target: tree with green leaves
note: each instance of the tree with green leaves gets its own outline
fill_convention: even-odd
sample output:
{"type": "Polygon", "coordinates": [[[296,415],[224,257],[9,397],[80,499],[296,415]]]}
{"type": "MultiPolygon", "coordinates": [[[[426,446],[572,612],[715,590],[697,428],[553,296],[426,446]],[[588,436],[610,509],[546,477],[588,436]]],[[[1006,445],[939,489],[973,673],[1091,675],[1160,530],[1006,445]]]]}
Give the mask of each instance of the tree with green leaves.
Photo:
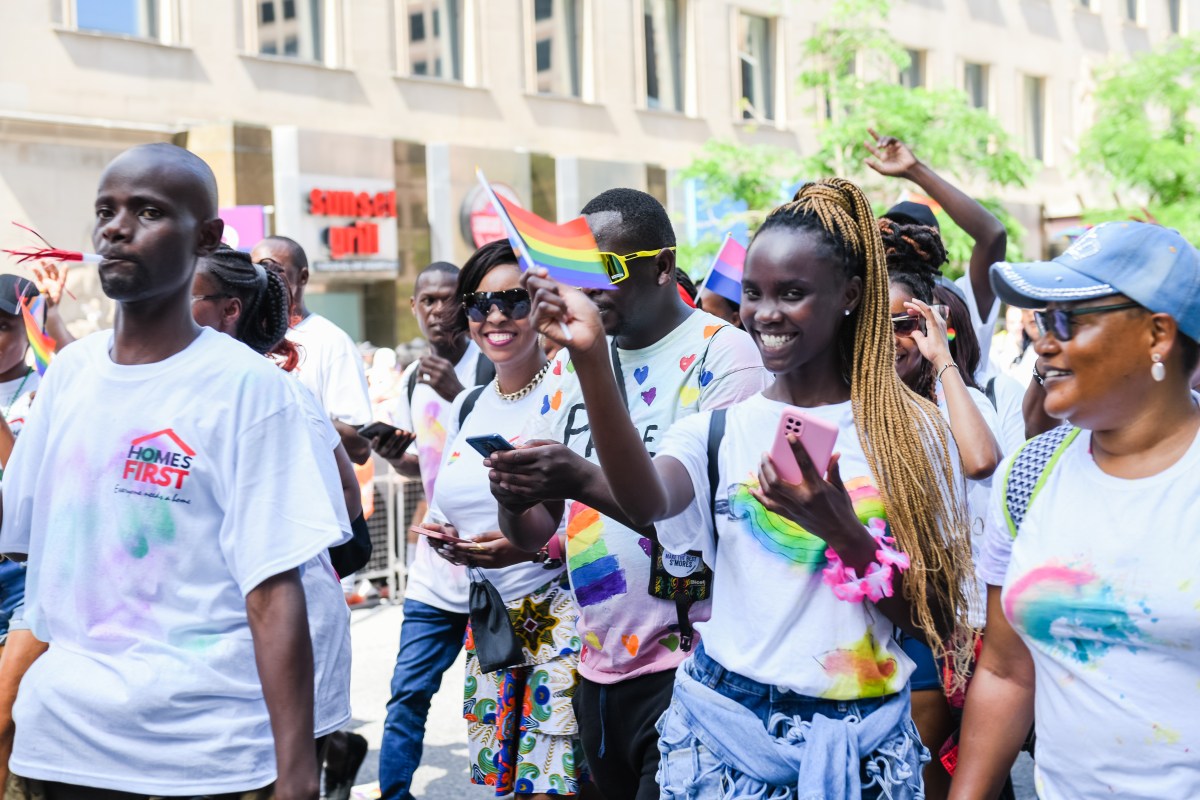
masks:
{"type": "Polygon", "coordinates": [[[1156,49],[1133,60],[1102,69],[1095,93],[1095,122],[1082,138],[1077,162],[1091,174],[1111,182],[1122,208],[1091,212],[1086,216],[1092,221],[1126,217],[1147,211],[1153,219],[1178,230],[1193,243],[1200,244],[1200,90],[1200,32],[1189,36],[1173,38],[1156,49]]]}
{"type": "MultiPolygon", "coordinates": [[[[887,31],[889,0],[834,0],[829,14],[802,47],[807,67],[799,76],[799,87],[818,93],[824,118],[817,128],[818,149],[805,157],[784,148],[709,142],[680,176],[699,179],[701,197],[713,205],[723,199],[741,202],[751,210],[722,221],[727,229],[742,221],[752,224],[782,198],[783,188],[805,179],[835,174],[863,184],[869,195],[884,196],[895,191],[895,183],[888,184],[864,164],[869,155],[864,144],[871,128],[905,142],[925,163],[969,181],[994,187],[1023,186],[1032,172],[1032,166],[1014,147],[1010,136],[989,112],[972,107],[961,89],[901,87],[896,76],[909,65],[909,54],[887,31]]],[[[963,272],[972,255],[973,240],[944,216],[940,220],[949,258],[946,272],[954,277],[963,272]]],[[[1018,259],[1024,230],[997,200],[985,198],[979,201],[1007,227],[1009,255],[1018,259]]],[[[720,237],[713,237],[680,253],[685,267],[698,273],[705,269],[720,237]]]]}

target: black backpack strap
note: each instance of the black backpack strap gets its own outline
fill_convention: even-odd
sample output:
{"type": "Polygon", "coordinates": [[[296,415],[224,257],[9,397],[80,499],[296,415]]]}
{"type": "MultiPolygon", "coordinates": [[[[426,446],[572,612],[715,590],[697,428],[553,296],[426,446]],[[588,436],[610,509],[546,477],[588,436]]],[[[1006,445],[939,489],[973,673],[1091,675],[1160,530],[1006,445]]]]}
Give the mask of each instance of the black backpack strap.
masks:
{"type": "Polygon", "coordinates": [[[496,376],[496,371],[493,363],[481,353],[478,357],[475,374],[475,385],[478,386],[489,384],[496,376]]]}
{"type": "Polygon", "coordinates": [[[996,396],[995,385],[997,378],[994,376],[988,380],[984,388],[984,393],[994,409],[998,411],[997,397],[996,396]]]}
{"type": "Polygon", "coordinates": [[[410,373],[406,388],[407,398],[411,409],[412,400],[419,377],[420,368],[418,366],[410,373]]]}
{"type": "Polygon", "coordinates": [[[472,411],[482,393],[487,386],[487,383],[473,388],[469,390],[459,411],[458,420],[459,429],[461,429],[465,421],[472,411]]]}
{"type": "Polygon", "coordinates": [[[707,443],[707,473],[709,484],[709,504],[710,514],[713,522],[714,542],[716,542],[719,536],[716,523],[716,497],[719,480],[719,470],[718,455],[721,442],[725,434],[727,409],[721,408],[713,411],[710,420],[707,443]]]}
{"type": "Polygon", "coordinates": [[[628,410],[629,402],[619,352],[615,335],[610,342],[610,353],[617,385],[623,401],[628,410]]]}

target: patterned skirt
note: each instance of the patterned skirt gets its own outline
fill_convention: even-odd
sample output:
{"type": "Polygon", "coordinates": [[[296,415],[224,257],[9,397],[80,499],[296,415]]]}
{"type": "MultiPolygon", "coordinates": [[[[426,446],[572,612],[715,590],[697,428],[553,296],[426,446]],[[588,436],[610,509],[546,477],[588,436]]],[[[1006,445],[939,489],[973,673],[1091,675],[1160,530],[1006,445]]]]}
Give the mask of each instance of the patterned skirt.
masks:
{"type": "Polygon", "coordinates": [[[575,795],[588,776],[572,705],[576,685],[580,640],[575,631],[578,612],[565,574],[526,597],[507,603],[510,620],[524,648],[524,664],[484,674],[475,655],[472,631],[468,625],[465,645],[467,650],[464,713],[468,726],[472,783],[493,787],[496,795],[523,794],[575,795]]]}

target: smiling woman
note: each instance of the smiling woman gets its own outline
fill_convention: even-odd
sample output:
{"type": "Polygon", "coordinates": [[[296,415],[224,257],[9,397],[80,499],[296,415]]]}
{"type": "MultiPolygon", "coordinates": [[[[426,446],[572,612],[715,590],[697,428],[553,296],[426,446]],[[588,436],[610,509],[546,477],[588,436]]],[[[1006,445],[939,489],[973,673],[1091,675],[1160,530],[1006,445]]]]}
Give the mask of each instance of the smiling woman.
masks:
{"type": "MultiPolygon", "coordinates": [[[[461,269],[456,295],[460,303],[450,308],[444,326],[453,336],[465,331],[496,368],[496,380],[460,394],[448,418],[446,455],[438,475],[425,527],[462,540],[438,544],[437,553],[453,563],[467,566],[472,577],[472,624],[466,635],[467,665],[464,716],[468,723],[472,782],[492,787],[498,796],[538,797],[576,794],[587,773],[572,706],[581,642],[574,625],[578,612],[561,559],[534,556],[517,549],[499,532],[498,505],[491,493],[487,467],[470,442],[481,436],[521,445],[529,421],[538,415],[544,398],[554,393],[561,376],[553,375],[530,318],[531,296],[520,284],[520,270],[507,239],[482,246],[461,269]],[[486,671],[479,654],[487,652],[483,638],[497,632],[477,626],[476,601],[483,578],[493,584],[505,605],[504,625],[510,620],[520,648],[516,664],[486,671]]],[[[565,527],[554,537],[560,554],[565,527]]]]}
{"type": "Polygon", "coordinates": [[[1035,308],[1040,334],[1035,346],[1045,385],[1045,412],[1070,423],[1032,440],[999,469],[1006,485],[994,497],[979,574],[989,583],[987,637],[968,701],[953,798],[990,796],[999,786],[1036,718],[1038,774],[1045,796],[1109,797],[1114,796],[1194,797],[1200,794],[1200,716],[1197,705],[1200,587],[1193,579],[1200,548],[1194,521],[1200,517],[1200,413],[1190,384],[1200,353],[1200,254],[1175,231],[1144,223],[1108,223],[1092,230],[1051,263],[994,265],[991,279],[1001,298],[1016,307],[1035,308]]]}

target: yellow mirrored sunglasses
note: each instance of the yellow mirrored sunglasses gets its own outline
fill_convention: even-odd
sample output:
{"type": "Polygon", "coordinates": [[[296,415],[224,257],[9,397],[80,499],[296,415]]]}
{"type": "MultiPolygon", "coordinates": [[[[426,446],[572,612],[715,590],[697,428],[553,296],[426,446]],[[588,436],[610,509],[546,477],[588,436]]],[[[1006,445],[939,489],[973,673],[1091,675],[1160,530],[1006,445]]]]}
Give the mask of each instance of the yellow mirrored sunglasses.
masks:
{"type": "Polygon", "coordinates": [[[624,255],[600,251],[599,255],[604,266],[611,283],[616,284],[629,277],[629,269],[626,262],[632,259],[656,256],[664,250],[676,251],[675,245],[651,250],[640,251],[624,255]]]}

